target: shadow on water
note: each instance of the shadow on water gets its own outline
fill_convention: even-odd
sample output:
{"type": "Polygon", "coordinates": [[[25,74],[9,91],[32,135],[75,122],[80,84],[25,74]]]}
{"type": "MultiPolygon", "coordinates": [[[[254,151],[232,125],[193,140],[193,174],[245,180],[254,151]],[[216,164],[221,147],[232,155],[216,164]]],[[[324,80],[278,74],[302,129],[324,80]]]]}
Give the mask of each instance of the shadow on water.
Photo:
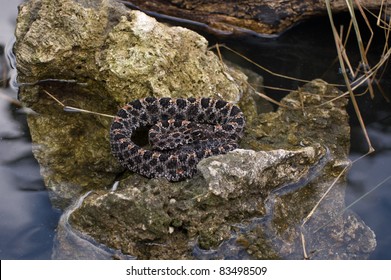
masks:
{"type": "MultiPolygon", "coordinates": [[[[0,97],[0,259],[50,259],[52,250],[54,233],[60,213],[52,208],[39,171],[39,167],[31,152],[31,143],[24,113],[0,97]]],[[[206,36],[211,43],[224,43],[258,63],[278,73],[306,79],[322,78],[328,82],[341,83],[342,79],[337,63],[334,43],[327,18],[322,18],[298,25],[276,39],[252,37],[222,40],[206,36]]],[[[375,100],[369,99],[368,95],[358,98],[368,131],[376,152],[356,163],[348,174],[349,185],[346,198],[347,205],[364,194],[390,174],[391,158],[391,106],[377,92],[375,100]]],[[[389,222],[391,211],[391,182],[387,181],[383,186],[366,197],[352,208],[376,233],[378,244],[376,251],[372,254],[371,259],[391,259],[391,226],[389,222]]],[[[224,56],[263,75],[267,86],[295,89],[303,83],[288,81],[263,72],[229,52],[223,50],[224,56]]],[[[353,111],[349,107],[351,119],[352,133],[351,159],[357,158],[367,152],[367,147],[353,111]]],[[[0,23],[1,33],[11,38],[18,1],[8,1],[0,12],[0,18],[6,19],[0,23]]],[[[391,92],[390,74],[388,70],[380,82],[384,92],[391,92]]],[[[369,60],[375,61],[384,42],[374,42],[378,44],[372,49],[369,60]]],[[[286,93],[273,90],[266,90],[267,94],[278,100],[286,93]]],[[[16,98],[14,91],[2,88],[0,93],[16,98]]],[[[340,15],[337,20],[346,24],[346,15],[340,15]]],[[[349,54],[353,60],[359,56],[356,50],[349,54]]],[[[5,43],[3,36],[0,43],[3,49],[5,43]]],[[[0,72],[4,71],[2,62],[0,72]]]]}

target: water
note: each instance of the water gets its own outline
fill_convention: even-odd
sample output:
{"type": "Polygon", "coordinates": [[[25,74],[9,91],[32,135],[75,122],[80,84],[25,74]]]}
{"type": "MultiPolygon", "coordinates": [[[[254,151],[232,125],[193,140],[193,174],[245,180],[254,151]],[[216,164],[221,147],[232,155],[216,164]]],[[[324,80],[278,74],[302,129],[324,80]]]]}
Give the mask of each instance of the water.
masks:
{"type": "MultiPolygon", "coordinates": [[[[50,259],[54,233],[59,216],[58,211],[53,210],[50,204],[46,190],[39,173],[39,168],[37,163],[31,152],[31,144],[24,114],[15,108],[6,100],[0,98],[0,189],[1,193],[0,198],[0,259],[50,259]]],[[[1,94],[13,95],[13,91],[1,89],[1,94]]]]}
{"type": "MultiPolygon", "coordinates": [[[[375,86],[375,98],[371,99],[368,93],[357,98],[370,140],[376,152],[354,163],[348,174],[348,186],[346,194],[346,205],[350,205],[365,194],[370,193],[351,207],[375,233],[377,238],[377,247],[370,259],[391,259],[391,226],[389,222],[391,215],[391,160],[391,104],[384,99],[382,93],[391,100],[391,73],[389,67],[384,69],[383,77],[378,81],[383,93],[375,86]],[[373,190],[379,183],[386,180],[382,185],[373,190]]],[[[311,20],[292,29],[276,39],[249,37],[242,40],[227,40],[222,42],[276,73],[307,80],[321,78],[331,83],[344,84],[338,64],[334,41],[327,18],[319,19],[311,20]]],[[[350,116],[351,132],[351,147],[350,158],[354,160],[359,158],[368,152],[368,146],[351,103],[347,108],[350,116]]],[[[254,65],[223,49],[224,56],[259,73],[264,77],[266,86],[295,89],[304,83],[283,79],[264,72],[254,65]]],[[[379,30],[375,35],[375,39],[368,55],[369,62],[373,64],[378,60],[385,42],[381,39],[385,36],[379,30]]],[[[347,47],[352,64],[360,58],[354,40],[349,40],[347,47]]],[[[278,100],[287,93],[265,88],[266,94],[278,100]]],[[[335,17],[336,23],[343,24],[347,28],[349,15],[342,14],[335,17]]],[[[364,31],[362,36],[368,38],[364,31]]]]}
{"type": "MultiPolygon", "coordinates": [[[[50,259],[54,233],[59,217],[59,212],[52,209],[47,193],[39,172],[39,167],[31,151],[32,147],[24,112],[19,109],[1,96],[7,96],[11,98],[16,98],[16,93],[10,89],[0,88],[0,192],[0,259],[50,259]]],[[[12,36],[15,24],[16,6],[20,1],[11,1],[1,0],[0,21],[0,44],[3,48],[12,36]]],[[[5,66],[5,61],[2,53],[0,72],[4,74],[5,66]]]]}
{"type": "MultiPolygon", "coordinates": [[[[27,126],[25,113],[5,99],[0,97],[0,259],[49,259],[51,255],[54,232],[61,213],[51,207],[44,185],[39,173],[39,167],[31,152],[31,142],[27,126]]],[[[228,45],[275,72],[307,79],[322,78],[329,82],[341,83],[342,79],[337,64],[332,63],[336,57],[335,49],[329,26],[318,20],[297,26],[277,39],[251,37],[240,39],[223,41],[228,45]]],[[[354,164],[348,175],[349,186],[346,197],[347,205],[368,192],[384,179],[391,175],[391,105],[385,101],[377,91],[375,100],[371,100],[368,95],[358,98],[371,140],[376,152],[354,164]]],[[[391,259],[391,226],[389,222],[391,214],[391,179],[351,207],[376,233],[378,245],[371,259],[391,259]]],[[[15,24],[16,6],[23,1],[0,0],[0,44],[3,48],[11,38],[15,24]]],[[[356,159],[367,152],[367,146],[352,108],[349,108],[352,128],[352,142],[351,159],[356,159]]],[[[226,56],[264,75],[265,85],[295,89],[302,83],[281,79],[265,73],[224,50],[226,56]]],[[[391,93],[391,74],[388,69],[380,83],[385,93],[391,93]]],[[[16,99],[16,93],[10,89],[1,88],[0,93],[16,99]]],[[[285,93],[267,89],[268,94],[278,99],[285,93]]],[[[382,43],[378,41],[378,47],[374,48],[370,60],[374,61],[382,43]]],[[[4,57],[0,61],[0,73],[4,72],[4,57]]],[[[350,57],[357,57],[357,52],[351,52],[350,57]]],[[[217,39],[208,37],[213,42],[217,39]]],[[[338,21],[344,22],[342,16],[338,21]]]]}

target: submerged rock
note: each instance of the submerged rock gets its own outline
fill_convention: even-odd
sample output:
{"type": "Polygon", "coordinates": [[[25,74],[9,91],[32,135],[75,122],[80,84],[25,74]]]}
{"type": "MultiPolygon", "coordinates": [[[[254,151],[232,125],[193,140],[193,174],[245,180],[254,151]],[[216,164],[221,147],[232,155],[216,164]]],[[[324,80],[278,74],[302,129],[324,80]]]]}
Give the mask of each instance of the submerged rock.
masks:
{"type": "Polygon", "coordinates": [[[97,243],[94,239],[84,234],[73,229],[69,223],[69,217],[73,212],[74,210],[79,208],[84,199],[91,192],[89,192],[82,196],[64,212],[60,219],[53,248],[52,259],[64,260],[69,259],[79,259],[77,260],[86,259],[134,259],[134,257],[122,254],[122,252],[108,247],[102,244],[97,243]]]}

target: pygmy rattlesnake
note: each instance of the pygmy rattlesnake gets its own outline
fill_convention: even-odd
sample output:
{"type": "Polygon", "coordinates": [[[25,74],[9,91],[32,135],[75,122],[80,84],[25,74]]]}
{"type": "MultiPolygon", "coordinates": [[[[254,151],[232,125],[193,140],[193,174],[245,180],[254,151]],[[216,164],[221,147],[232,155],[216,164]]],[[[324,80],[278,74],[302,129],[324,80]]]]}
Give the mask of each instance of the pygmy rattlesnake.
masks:
{"type": "Polygon", "coordinates": [[[242,111],[236,106],[226,101],[210,98],[202,98],[198,99],[192,98],[159,98],[150,97],[142,99],[134,100],[119,110],[111,125],[110,134],[110,140],[112,153],[124,167],[149,178],[164,177],[171,181],[177,181],[192,177],[196,172],[197,163],[202,159],[213,155],[224,154],[239,147],[237,142],[243,135],[245,121],[242,111]],[[132,139],[137,129],[143,127],[152,127],[149,131],[150,150],[135,144],[132,139]]]}

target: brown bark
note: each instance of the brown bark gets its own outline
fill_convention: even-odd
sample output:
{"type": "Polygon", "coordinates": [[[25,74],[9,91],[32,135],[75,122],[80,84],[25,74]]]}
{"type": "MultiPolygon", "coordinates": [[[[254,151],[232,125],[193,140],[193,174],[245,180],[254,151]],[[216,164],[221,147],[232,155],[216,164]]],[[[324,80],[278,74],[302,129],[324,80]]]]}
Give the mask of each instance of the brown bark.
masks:
{"type": "MultiPolygon", "coordinates": [[[[140,9],[149,13],[156,13],[167,16],[182,19],[184,23],[197,25],[209,32],[229,35],[241,34],[249,32],[253,32],[263,34],[276,34],[280,33],[304,19],[316,15],[326,13],[326,6],[324,0],[244,0],[240,1],[228,0],[158,0],[151,1],[139,0],[129,0],[127,1],[140,9]]],[[[379,9],[383,0],[356,0],[364,7],[371,9],[379,9]]],[[[346,0],[331,0],[331,4],[334,11],[338,12],[347,10],[346,0]]]]}

